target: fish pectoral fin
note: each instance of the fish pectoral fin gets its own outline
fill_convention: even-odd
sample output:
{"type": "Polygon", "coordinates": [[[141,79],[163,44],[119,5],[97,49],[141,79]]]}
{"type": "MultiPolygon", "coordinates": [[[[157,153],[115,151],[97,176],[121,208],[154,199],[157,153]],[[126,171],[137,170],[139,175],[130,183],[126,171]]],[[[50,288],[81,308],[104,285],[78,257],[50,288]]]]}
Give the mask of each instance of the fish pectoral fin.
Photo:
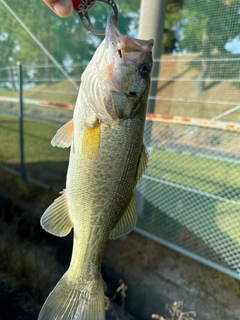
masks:
{"type": "Polygon", "coordinates": [[[111,239],[115,239],[124,235],[130,232],[135,226],[137,222],[138,218],[138,214],[136,200],[134,194],[126,210],[123,215],[120,219],[116,225],[111,231],[109,237],[111,239]]]}
{"type": "Polygon", "coordinates": [[[43,229],[48,232],[54,235],[61,237],[66,236],[71,230],[73,226],[73,225],[70,219],[68,211],[66,195],[65,194],[65,190],[64,190],[62,195],[55,200],[47,209],[44,213],[42,217],[40,222],[43,229]]]}
{"type": "Polygon", "coordinates": [[[73,119],[72,119],[60,128],[55,135],[51,141],[52,146],[56,146],[58,147],[65,148],[70,147],[73,139],[74,130],[74,126],[73,119]]]}
{"type": "Polygon", "coordinates": [[[148,161],[147,151],[145,146],[143,143],[142,148],[142,149],[139,161],[137,174],[136,177],[136,185],[138,181],[141,177],[143,173],[147,166],[147,159],[148,161]]]}
{"type": "Polygon", "coordinates": [[[100,144],[100,140],[101,130],[99,121],[97,121],[92,127],[86,126],[85,127],[85,131],[83,143],[82,149],[83,147],[83,153],[86,158],[90,160],[94,160],[97,156],[99,151],[100,144]]]}

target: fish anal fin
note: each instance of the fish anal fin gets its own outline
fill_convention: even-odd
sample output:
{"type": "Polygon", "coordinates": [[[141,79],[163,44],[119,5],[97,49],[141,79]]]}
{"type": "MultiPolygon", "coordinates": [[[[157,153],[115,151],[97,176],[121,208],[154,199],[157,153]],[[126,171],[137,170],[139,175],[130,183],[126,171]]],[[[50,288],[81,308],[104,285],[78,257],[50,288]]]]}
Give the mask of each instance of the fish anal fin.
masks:
{"type": "Polygon", "coordinates": [[[100,141],[101,129],[99,121],[97,121],[92,127],[86,126],[85,127],[85,131],[83,143],[83,153],[86,158],[90,160],[95,160],[98,154],[100,145],[100,141]]]}
{"type": "Polygon", "coordinates": [[[66,236],[71,230],[73,226],[69,216],[65,191],[63,191],[63,194],[54,201],[46,210],[41,218],[41,225],[44,230],[54,235],[61,237],[66,236]]]}
{"type": "Polygon", "coordinates": [[[73,119],[72,119],[59,129],[51,141],[52,146],[55,146],[65,148],[70,147],[73,139],[74,130],[74,126],[73,119]]]}
{"type": "Polygon", "coordinates": [[[143,173],[147,166],[147,159],[148,161],[147,151],[144,144],[142,145],[142,149],[139,161],[137,173],[136,178],[136,185],[138,181],[141,177],[143,173]]]}
{"type": "Polygon", "coordinates": [[[111,230],[109,238],[111,239],[115,239],[124,235],[130,232],[135,226],[137,222],[138,218],[138,214],[136,200],[134,195],[133,195],[129,204],[126,210],[114,228],[111,230]]]}

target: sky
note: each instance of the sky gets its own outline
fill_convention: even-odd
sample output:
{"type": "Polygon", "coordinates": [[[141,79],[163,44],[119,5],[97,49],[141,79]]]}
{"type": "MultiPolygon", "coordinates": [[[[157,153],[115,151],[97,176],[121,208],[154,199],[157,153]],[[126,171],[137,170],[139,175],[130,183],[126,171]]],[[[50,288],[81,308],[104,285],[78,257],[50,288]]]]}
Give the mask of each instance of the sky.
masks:
{"type": "Polygon", "coordinates": [[[233,39],[233,40],[226,43],[225,48],[227,50],[233,54],[240,54],[240,36],[238,36],[233,39]]]}

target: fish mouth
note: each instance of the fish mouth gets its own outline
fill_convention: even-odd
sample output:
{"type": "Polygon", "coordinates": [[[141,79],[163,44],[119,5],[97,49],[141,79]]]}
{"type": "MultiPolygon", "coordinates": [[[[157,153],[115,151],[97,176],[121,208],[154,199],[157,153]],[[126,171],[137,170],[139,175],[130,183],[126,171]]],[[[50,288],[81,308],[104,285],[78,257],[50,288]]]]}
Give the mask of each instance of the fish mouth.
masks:
{"type": "MultiPolygon", "coordinates": [[[[114,77],[113,72],[115,65],[115,61],[117,61],[121,64],[127,65],[132,62],[143,62],[148,59],[151,54],[153,45],[153,40],[141,40],[133,38],[127,35],[122,35],[118,29],[117,22],[114,16],[109,16],[108,19],[105,34],[105,45],[106,47],[105,56],[107,63],[107,68],[106,77],[107,81],[110,86],[111,91],[125,96],[132,99],[138,97],[138,92],[131,90],[125,91],[120,84],[114,77]]],[[[147,76],[150,72],[150,68],[145,62],[139,65],[138,73],[143,77],[147,76]]]]}
{"type": "Polygon", "coordinates": [[[105,35],[106,46],[109,48],[113,48],[111,53],[113,54],[117,52],[120,58],[123,59],[135,61],[139,60],[143,52],[151,52],[153,45],[153,40],[141,40],[133,38],[127,35],[122,35],[119,30],[117,24],[117,20],[116,22],[115,16],[109,16],[108,19],[106,28],[105,35]]]}
{"type": "Polygon", "coordinates": [[[127,94],[131,97],[137,97],[137,92],[130,92],[127,94]]]}
{"type": "Polygon", "coordinates": [[[115,48],[118,44],[119,43],[118,38],[122,36],[121,35],[117,25],[117,22],[114,16],[109,16],[107,22],[105,33],[105,39],[107,48],[108,46],[109,48],[111,44],[115,46],[115,48]]]}
{"type": "Polygon", "coordinates": [[[136,92],[131,91],[129,92],[125,92],[118,87],[117,88],[116,84],[112,84],[112,92],[125,96],[129,98],[136,98],[138,97],[138,93],[136,92]]]}

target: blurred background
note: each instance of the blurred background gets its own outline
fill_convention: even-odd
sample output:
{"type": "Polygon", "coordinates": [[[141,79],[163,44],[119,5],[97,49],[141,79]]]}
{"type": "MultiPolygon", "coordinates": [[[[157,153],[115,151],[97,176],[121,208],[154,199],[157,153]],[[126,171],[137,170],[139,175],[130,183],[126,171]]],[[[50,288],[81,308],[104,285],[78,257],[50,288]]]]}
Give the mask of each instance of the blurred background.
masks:
{"type": "MultiPolygon", "coordinates": [[[[240,146],[239,142],[240,126],[240,4],[238,0],[134,0],[130,1],[118,0],[120,32],[136,37],[152,33],[156,43],[160,43],[154,52],[154,66],[144,140],[149,154],[148,167],[136,189],[139,211],[139,220],[136,231],[144,237],[213,268],[235,279],[239,279],[240,267],[239,257],[240,251],[240,146]],[[153,8],[159,12],[159,18],[154,21],[154,30],[147,30],[149,14],[153,8]]],[[[19,189],[21,197],[34,189],[31,201],[43,193],[37,218],[48,202],[47,195],[64,189],[69,153],[68,149],[51,148],[50,141],[57,129],[71,119],[82,73],[102,39],[87,32],[81,24],[78,16],[74,11],[70,18],[62,19],[53,14],[43,3],[36,0],[25,2],[0,0],[0,161],[2,180],[0,186],[3,195],[15,193],[15,187],[8,187],[11,183],[19,189]],[[32,187],[26,186],[22,180],[30,183],[32,187]],[[22,89],[23,100],[18,97],[22,89]]],[[[96,3],[89,13],[98,29],[104,29],[107,17],[112,11],[104,4],[96,3]]]]}

